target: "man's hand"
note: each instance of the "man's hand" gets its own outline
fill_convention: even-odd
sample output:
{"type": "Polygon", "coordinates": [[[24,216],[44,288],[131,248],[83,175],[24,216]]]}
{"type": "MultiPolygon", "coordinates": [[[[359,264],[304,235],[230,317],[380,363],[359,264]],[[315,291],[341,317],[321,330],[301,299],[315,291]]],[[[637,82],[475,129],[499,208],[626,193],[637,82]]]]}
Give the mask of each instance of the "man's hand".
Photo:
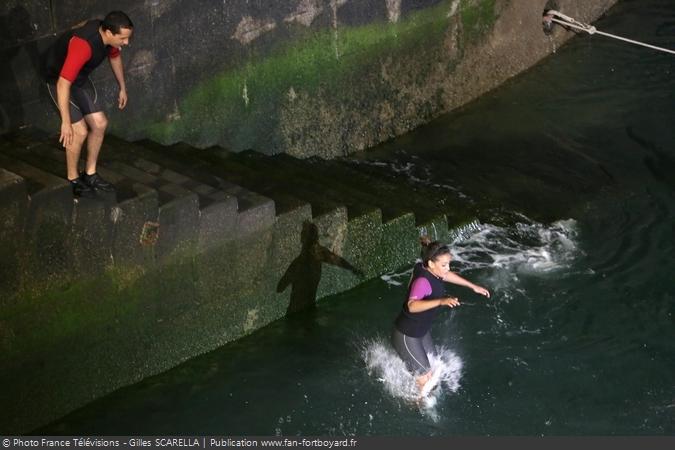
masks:
{"type": "Polygon", "coordinates": [[[120,110],[124,109],[127,103],[127,94],[126,90],[120,90],[118,98],[118,107],[120,110]]]}
{"type": "Polygon", "coordinates": [[[70,146],[73,141],[73,131],[71,123],[62,123],[61,128],[59,141],[63,146],[64,148],[70,146]]]}

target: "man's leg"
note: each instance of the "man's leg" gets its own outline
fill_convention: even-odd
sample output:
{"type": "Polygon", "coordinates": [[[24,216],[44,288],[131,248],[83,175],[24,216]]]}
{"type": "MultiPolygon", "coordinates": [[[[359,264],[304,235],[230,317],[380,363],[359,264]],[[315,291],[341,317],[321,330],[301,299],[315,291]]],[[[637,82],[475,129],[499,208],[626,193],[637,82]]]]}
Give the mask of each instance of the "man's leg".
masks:
{"type": "Polygon", "coordinates": [[[73,134],[73,139],[71,144],[66,147],[66,152],[67,174],[68,180],[73,181],[79,177],[78,169],[78,165],[83,144],[87,137],[88,132],[86,122],[82,119],[77,122],[72,124],[73,134]]]}
{"type": "MultiPolygon", "coordinates": [[[[92,102],[88,100],[87,93],[83,92],[78,86],[71,86],[71,97],[69,105],[70,111],[70,116],[72,121],[73,137],[72,143],[65,148],[66,153],[67,175],[68,180],[72,182],[79,177],[78,167],[82,146],[87,137],[88,132],[86,123],[81,112],[82,103],[92,102]]],[[[57,113],[59,112],[58,105],[56,98],[56,89],[53,83],[48,82],[46,85],[50,97],[57,113]]]]}
{"type": "Polygon", "coordinates": [[[107,118],[103,112],[97,112],[85,115],[84,117],[89,127],[89,134],[87,142],[87,150],[88,152],[85,171],[86,175],[92,175],[96,173],[97,161],[103,141],[108,122],[107,118]]]}
{"type": "Polygon", "coordinates": [[[84,142],[87,138],[88,133],[87,126],[83,118],[71,125],[73,130],[73,139],[71,144],[66,147],[66,151],[67,177],[71,184],[73,195],[77,198],[83,197],[92,198],[95,196],[94,190],[88,185],[84,181],[79,175],[78,170],[78,166],[82,147],[84,142]]]}
{"type": "Polygon", "coordinates": [[[114,191],[113,185],[103,179],[97,172],[97,162],[101,147],[104,139],[105,131],[107,127],[108,121],[105,115],[102,111],[98,111],[83,116],[89,126],[89,135],[87,141],[87,148],[88,152],[85,171],[82,178],[87,185],[94,189],[104,191],[114,191]]]}

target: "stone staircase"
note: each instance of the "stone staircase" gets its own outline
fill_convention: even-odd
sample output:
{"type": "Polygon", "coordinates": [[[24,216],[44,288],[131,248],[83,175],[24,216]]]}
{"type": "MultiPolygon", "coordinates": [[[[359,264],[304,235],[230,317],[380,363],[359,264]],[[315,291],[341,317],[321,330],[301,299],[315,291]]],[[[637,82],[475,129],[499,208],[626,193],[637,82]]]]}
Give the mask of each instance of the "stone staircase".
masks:
{"type": "Polygon", "coordinates": [[[1,434],[26,432],[115,389],[172,367],[183,361],[245,335],[285,315],[294,294],[310,291],[310,302],[348,289],[362,282],[411,263],[417,255],[419,234],[433,229],[440,238],[447,235],[449,219],[452,228],[470,220],[468,212],[450,206],[443,191],[416,191],[404,178],[378,168],[348,160],[296,159],[287,155],[266,156],[251,151],[233,153],[221,148],[198,149],[184,144],[164,146],[149,141],[129,142],[107,135],[97,171],[116,186],[116,193],[99,194],[97,199],[73,199],[65,174],[65,156],[55,137],[31,130],[0,137],[0,351],[3,355],[0,383],[7,387],[0,396],[0,404],[22,404],[21,411],[8,408],[0,412],[1,434]],[[310,265],[286,288],[291,268],[308,259],[310,265]],[[306,224],[316,227],[318,242],[307,242],[306,224]],[[314,273],[318,273],[317,285],[294,290],[314,273]],[[57,393],[49,387],[55,383],[63,387],[57,393]]]}

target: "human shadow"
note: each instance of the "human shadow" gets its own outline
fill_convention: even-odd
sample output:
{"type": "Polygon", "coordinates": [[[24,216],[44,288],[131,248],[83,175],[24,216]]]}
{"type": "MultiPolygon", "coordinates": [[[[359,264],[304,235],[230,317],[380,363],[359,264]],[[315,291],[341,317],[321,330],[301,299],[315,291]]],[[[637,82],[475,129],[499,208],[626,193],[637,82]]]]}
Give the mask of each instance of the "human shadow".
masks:
{"type": "MultiPolygon", "coordinates": [[[[4,69],[0,71],[0,85],[4,88],[0,89],[0,134],[17,128],[25,123],[25,116],[18,78],[13,69],[12,62],[20,53],[22,49],[26,52],[34,70],[39,74],[40,58],[37,43],[34,39],[35,31],[31,24],[30,13],[22,6],[15,6],[5,15],[0,17],[0,57],[3,61],[4,69]]],[[[24,72],[21,76],[27,76],[24,72]]]]}
{"type": "Polygon", "coordinates": [[[287,310],[287,315],[301,311],[316,308],[316,296],[324,263],[340,267],[349,270],[356,275],[363,276],[363,272],[353,266],[346,260],[320,244],[318,237],[318,229],[314,223],[304,221],[301,236],[302,248],[300,253],[291,263],[277,285],[277,292],[281,293],[290,285],[292,285],[290,300],[287,310]]]}

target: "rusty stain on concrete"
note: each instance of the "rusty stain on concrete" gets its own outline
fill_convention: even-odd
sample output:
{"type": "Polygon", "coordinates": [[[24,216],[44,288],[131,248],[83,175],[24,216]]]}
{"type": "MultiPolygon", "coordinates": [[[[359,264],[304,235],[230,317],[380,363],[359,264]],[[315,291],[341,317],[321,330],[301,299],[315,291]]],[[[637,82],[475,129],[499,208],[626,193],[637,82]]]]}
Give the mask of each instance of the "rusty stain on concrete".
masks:
{"type": "Polygon", "coordinates": [[[160,224],[156,222],[147,221],[144,225],[141,233],[140,240],[140,244],[144,246],[154,246],[158,240],[159,234],[159,228],[160,224]]]}

